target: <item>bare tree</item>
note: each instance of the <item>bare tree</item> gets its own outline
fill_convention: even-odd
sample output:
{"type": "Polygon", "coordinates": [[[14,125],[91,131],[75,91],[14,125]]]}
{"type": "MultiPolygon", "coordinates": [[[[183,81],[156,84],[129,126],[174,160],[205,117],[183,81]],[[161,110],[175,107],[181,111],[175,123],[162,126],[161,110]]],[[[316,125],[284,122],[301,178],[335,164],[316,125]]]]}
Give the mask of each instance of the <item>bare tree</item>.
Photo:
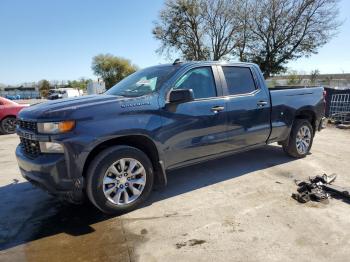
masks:
{"type": "Polygon", "coordinates": [[[228,59],[236,57],[243,61],[256,62],[260,67],[266,77],[286,70],[286,65],[289,61],[314,54],[335,35],[340,25],[338,19],[338,0],[197,0],[167,0],[153,31],[155,38],[161,41],[160,53],[174,51],[181,54],[186,60],[213,60],[228,59]]]}
{"type": "Polygon", "coordinates": [[[236,9],[237,1],[233,0],[208,0],[206,1],[201,1],[202,18],[204,22],[204,32],[206,32],[205,37],[208,39],[205,42],[209,43],[210,54],[210,58],[214,60],[218,60],[232,54],[235,48],[237,48],[239,32],[243,29],[239,19],[239,14],[236,9]]]}
{"type": "Polygon", "coordinates": [[[158,52],[169,52],[173,49],[180,51],[184,58],[190,60],[203,60],[208,59],[208,51],[204,45],[203,40],[203,21],[200,11],[199,0],[168,0],[165,4],[165,8],[160,13],[160,21],[155,23],[155,27],[153,31],[155,38],[161,41],[162,45],[158,52]]]}
{"type": "Polygon", "coordinates": [[[316,80],[317,80],[320,74],[320,71],[317,69],[313,70],[312,69],[310,76],[310,80],[311,84],[316,84],[316,80]]]}
{"type": "Polygon", "coordinates": [[[318,48],[327,43],[335,34],[340,24],[337,20],[338,13],[337,0],[258,0],[254,1],[250,1],[250,14],[248,30],[251,32],[251,38],[246,41],[252,44],[245,51],[248,60],[259,64],[266,77],[286,70],[285,65],[290,61],[305,56],[317,53],[318,48]]]}
{"type": "Polygon", "coordinates": [[[234,10],[235,0],[169,0],[165,2],[165,7],[160,14],[160,20],[156,22],[153,31],[155,38],[161,41],[162,45],[158,51],[163,52],[179,51],[185,60],[218,60],[228,55],[232,55],[236,41],[235,36],[240,29],[235,20],[234,10]]]}
{"type": "Polygon", "coordinates": [[[236,2],[234,15],[236,19],[236,23],[239,25],[239,29],[234,36],[235,38],[235,48],[233,52],[234,57],[238,57],[240,61],[244,62],[248,60],[246,53],[250,46],[254,44],[252,40],[253,36],[252,32],[249,27],[249,23],[251,15],[252,9],[250,0],[238,0],[236,2]]]}

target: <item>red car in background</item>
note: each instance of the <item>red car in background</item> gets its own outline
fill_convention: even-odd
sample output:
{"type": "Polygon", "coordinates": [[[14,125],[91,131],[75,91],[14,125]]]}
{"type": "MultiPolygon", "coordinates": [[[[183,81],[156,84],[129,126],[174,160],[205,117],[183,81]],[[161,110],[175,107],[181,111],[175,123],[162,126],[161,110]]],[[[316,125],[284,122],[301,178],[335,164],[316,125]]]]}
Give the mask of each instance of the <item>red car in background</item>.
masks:
{"type": "Polygon", "coordinates": [[[19,111],[25,107],[30,106],[27,104],[19,104],[17,103],[2,97],[0,97],[0,133],[9,134],[14,133],[16,128],[16,118],[19,111]]]}

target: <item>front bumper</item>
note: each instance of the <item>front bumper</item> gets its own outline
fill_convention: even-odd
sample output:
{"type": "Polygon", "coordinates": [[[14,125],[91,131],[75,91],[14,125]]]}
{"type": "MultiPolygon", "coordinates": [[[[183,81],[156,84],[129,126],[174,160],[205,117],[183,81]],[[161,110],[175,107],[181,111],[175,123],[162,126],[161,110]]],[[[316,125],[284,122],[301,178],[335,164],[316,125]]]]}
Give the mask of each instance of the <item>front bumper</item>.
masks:
{"type": "Polygon", "coordinates": [[[21,146],[17,146],[16,151],[16,155],[18,163],[22,176],[34,185],[39,187],[52,194],[57,195],[72,202],[80,202],[83,196],[82,191],[83,179],[72,179],[67,176],[67,168],[65,158],[63,154],[42,154],[33,159],[26,156],[22,150],[21,146]]]}

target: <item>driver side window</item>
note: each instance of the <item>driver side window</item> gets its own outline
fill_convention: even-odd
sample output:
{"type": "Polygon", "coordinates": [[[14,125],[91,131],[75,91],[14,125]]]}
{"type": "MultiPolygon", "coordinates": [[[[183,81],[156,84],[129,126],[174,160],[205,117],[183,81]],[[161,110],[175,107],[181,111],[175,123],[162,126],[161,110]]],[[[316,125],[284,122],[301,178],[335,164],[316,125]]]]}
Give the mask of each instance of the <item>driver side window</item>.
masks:
{"type": "Polygon", "coordinates": [[[192,89],[194,94],[195,99],[215,97],[217,96],[215,83],[211,67],[203,67],[199,68],[192,69],[185,73],[176,83],[174,89],[192,89]]]}

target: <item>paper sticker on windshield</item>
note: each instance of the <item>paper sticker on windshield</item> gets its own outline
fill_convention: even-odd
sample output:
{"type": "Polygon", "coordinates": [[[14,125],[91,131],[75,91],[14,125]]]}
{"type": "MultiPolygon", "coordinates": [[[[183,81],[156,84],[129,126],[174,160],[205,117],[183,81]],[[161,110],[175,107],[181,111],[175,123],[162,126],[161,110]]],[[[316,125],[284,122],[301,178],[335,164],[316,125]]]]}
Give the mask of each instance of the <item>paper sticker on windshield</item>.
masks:
{"type": "Polygon", "coordinates": [[[151,83],[149,80],[145,79],[143,79],[139,80],[136,84],[136,86],[140,86],[147,85],[149,86],[151,83]]]}

